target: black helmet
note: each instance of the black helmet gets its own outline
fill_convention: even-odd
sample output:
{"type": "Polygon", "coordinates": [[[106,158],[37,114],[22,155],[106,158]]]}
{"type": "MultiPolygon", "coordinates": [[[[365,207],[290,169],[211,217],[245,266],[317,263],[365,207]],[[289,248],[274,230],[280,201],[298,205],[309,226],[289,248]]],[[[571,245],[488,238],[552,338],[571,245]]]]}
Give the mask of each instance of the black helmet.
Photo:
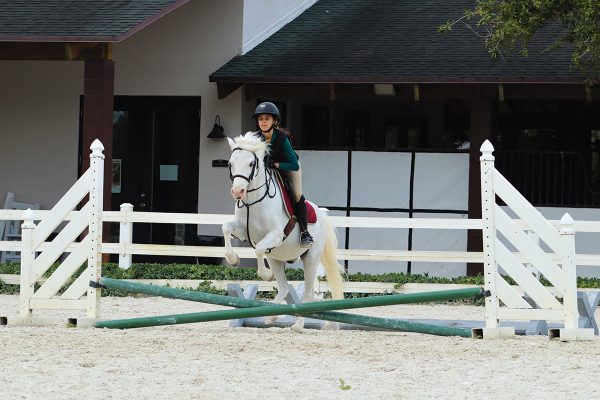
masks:
{"type": "Polygon", "coordinates": [[[261,102],[257,107],[252,117],[255,119],[257,119],[259,115],[264,114],[268,114],[272,115],[275,120],[276,118],[279,122],[281,119],[279,111],[277,107],[274,103],[270,102],[261,102]]]}

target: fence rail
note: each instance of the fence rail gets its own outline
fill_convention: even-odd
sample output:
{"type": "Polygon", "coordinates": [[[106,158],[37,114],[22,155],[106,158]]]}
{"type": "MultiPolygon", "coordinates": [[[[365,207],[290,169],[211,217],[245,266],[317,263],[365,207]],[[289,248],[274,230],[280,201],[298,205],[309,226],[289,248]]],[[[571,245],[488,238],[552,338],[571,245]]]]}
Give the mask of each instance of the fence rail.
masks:
{"type": "MultiPolygon", "coordinates": [[[[390,261],[476,263],[483,262],[483,252],[451,251],[382,250],[358,249],[338,249],[338,259],[352,261],[390,261]]],[[[329,220],[336,227],[388,229],[449,229],[456,230],[481,229],[482,219],[390,218],[356,217],[330,216],[329,220]]],[[[219,225],[233,219],[233,215],[225,214],[165,213],[153,212],[137,212],[105,211],[102,215],[103,222],[110,223],[131,224],[136,223],[195,224],[219,225]]],[[[132,255],[148,255],[206,257],[223,257],[223,247],[147,244],[124,241],[118,243],[102,243],[103,254],[132,255]]],[[[584,233],[600,233],[600,221],[574,221],[574,231],[584,233]]],[[[600,254],[576,254],[576,264],[582,266],[600,266],[600,254]]],[[[0,220],[23,220],[23,210],[0,210],[0,220]]],[[[20,252],[21,241],[0,241],[0,251],[20,252]]],[[[242,258],[255,258],[254,249],[244,247],[235,249],[242,258]]],[[[51,212],[48,210],[35,210],[36,218],[43,218],[51,212]]],[[[66,216],[65,220],[75,219],[82,211],[73,211],[66,216]]],[[[524,262],[529,261],[525,254],[514,253],[516,257],[524,262]]],[[[551,225],[560,228],[560,221],[552,219],[551,225]]],[[[520,220],[514,220],[520,227],[527,228],[526,224],[520,220]]],[[[64,251],[69,252],[74,249],[75,244],[71,244],[64,251]]],[[[42,244],[40,250],[44,249],[47,244],[42,244]]]]}

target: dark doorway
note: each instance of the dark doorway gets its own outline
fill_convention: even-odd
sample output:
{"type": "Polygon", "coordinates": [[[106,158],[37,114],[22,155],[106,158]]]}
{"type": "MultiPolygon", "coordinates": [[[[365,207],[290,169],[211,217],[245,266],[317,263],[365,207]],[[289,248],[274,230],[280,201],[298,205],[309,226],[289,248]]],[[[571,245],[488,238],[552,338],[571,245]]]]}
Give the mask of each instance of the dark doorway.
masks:
{"type": "MultiPolygon", "coordinates": [[[[132,203],[135,211],[183,213],[196,213],[198,197],[198,177],[200,97],[165,97],[115,96],[113,120],[114,127],[113,156],[112,209],[118,211],[121,203],[132,203]]],[[[133,230],[133,243],[190,245],[196,243],[196,225],[170,224],[144,224],[136,223],[133,230]]],[[[180,257],[140,256],[133,255],[133,262],[194,262],[191,258],[180,257]]],[[[111,224],[111,241],[118,241],[118,226],[111,224]]]]}

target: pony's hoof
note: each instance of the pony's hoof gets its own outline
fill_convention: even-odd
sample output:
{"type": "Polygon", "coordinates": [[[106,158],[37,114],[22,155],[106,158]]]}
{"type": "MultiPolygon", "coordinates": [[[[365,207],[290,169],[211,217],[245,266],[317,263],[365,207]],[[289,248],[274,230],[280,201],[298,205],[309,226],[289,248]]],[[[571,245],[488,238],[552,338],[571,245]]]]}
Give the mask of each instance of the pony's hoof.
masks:
{"type": "Polygon", "coordinates": [[[239,256],[235,253],[230,253],[232,254],[225,254],[225,257],[228,264],[234,267],[235,267],[239,266],[240,262],[240,260],[239,256]]]}
{"type": "Polygon", "coordinates": [[[258,272],[259,277],[263,280],[269,282],[274,280],[274,275],[271,269],[266,269],[258,272]]]}

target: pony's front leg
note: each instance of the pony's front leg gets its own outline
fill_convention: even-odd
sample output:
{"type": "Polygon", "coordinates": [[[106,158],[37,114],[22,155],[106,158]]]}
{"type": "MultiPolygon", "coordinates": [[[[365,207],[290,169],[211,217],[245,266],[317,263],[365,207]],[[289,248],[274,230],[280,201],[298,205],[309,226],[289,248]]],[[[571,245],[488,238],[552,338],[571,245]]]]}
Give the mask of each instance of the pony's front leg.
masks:
{"type": "MultiPolygon", "coordinates": [[[[274,275],[277,285],[278,292],[276,296],[272,302],[276,304],[282,303],[289,292],[289,288],[285,273],[285,262],[269,258],[268,257],[268,261],[270,268],[274,275]]],[[[265,324],[268,325],[272,324],[276,322],[279,316],[275,316],[271,316],[265,317],[265,324]]]]}
{"type": "Polygon", "coordinates": [[[274,277],[273,270],[266,267],[265,264],[264,256],[267,250],[278,247],[282,244],[283,240],[283,231],[277,230],[272,230],[266,234],[262,240],[256,244],[255,249],[257,260],[258,269],[257,272],[262,279],[266,281],[272,281],[274,277]]]}
{"type": "Polygon", "coordinates": [[[246,240],[246,235],[244,227],[237,219],[233,221],[227,222],[222,225],[223,235],[224,233],[225,255],[226,261],[233,266],[238,266],[240,262],[240,259],[237,253],[234,251],[231,243],[232,235],[243,241],[246,240]]]}

